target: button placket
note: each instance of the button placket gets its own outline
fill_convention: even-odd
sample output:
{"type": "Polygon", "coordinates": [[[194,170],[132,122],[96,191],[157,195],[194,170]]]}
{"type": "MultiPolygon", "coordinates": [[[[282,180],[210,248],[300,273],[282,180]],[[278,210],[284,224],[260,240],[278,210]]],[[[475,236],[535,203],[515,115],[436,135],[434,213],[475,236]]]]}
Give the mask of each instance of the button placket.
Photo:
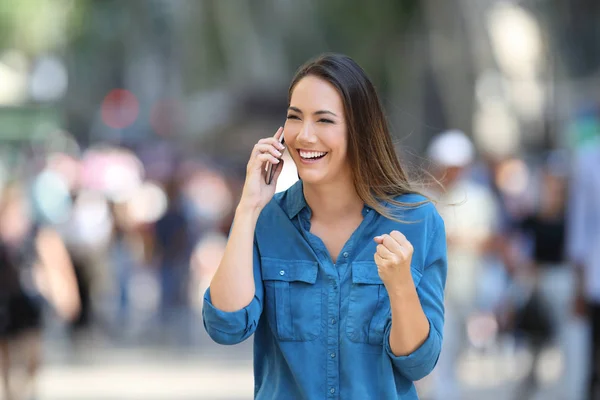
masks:
{"type": "Polygon", "coordinates": [[[330,289],[329,300],[329,313],[330,323],[328,331],[328,353],[329,359],[327,363],[329,392],[329,398],[337,398],[336,388],[339,383],[339,367],[337,358],[337,354],[339,350],[339,327],[337,323],[340,317],[339,313],[340,295],[340,283],[337,276],[331,276],[329,280],[330,289]]]}

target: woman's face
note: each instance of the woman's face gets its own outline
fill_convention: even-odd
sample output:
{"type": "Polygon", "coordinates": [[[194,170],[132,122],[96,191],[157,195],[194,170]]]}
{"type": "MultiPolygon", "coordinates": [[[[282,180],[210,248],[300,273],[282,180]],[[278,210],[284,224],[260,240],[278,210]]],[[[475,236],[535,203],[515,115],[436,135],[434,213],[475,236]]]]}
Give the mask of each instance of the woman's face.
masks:
{"type": "Polygon", "coordinates": [[[335,88],[325,80],[312,76],[308,76],[301,79],[293,89],[284,130],[285,141],[288,150],[296,165],[300,177],[304,182],[312,184],[327,183],[350,177],[350,167],[347,156],[347,149],[348,145],[346,123],[342,99],[335,88]]]}

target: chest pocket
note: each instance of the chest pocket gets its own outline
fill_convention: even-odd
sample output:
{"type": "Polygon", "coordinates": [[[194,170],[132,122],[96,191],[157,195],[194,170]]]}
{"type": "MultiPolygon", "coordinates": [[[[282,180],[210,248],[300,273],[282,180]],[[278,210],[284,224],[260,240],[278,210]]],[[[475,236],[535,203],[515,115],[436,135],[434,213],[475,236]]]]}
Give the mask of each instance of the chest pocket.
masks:
{"type": "MultiPolygon", "coordinates": [[[[365,343],[373,345],[382,345],[386,326],[391,316],[390,300],[386,289],[379,275],[375,262],[370,261],[352,262],[352,279],[346,324],[346,333],[350,340],[360,343],[365,343]]],[[[419,284],[422,275],[419,270],[413,267],[411,271],[415,287],[419,284]]]]}
{"type": "Polygon", "coordinates": [[[267,320],[274,335],[281,341],[308,341],[316,339],[321,332],[322,296],[322,291],[317,282],[318,262],[299,260],[283,260],[263,257],[261,260],[262,274],[265,290],[265,302],[264,307],[267,313],[267,320]]]}

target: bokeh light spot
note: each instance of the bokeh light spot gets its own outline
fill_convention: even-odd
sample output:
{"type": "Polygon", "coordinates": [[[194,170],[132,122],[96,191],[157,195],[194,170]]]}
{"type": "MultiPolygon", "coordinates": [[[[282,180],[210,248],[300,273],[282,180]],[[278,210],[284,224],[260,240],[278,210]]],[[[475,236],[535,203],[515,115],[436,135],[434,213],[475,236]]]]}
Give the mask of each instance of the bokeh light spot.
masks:
{"type": "Polygon", "coordinates": [[[156,103],[151,110],[150,121],[152,127],[156,134],[163,136],[170,136],[176,133],[176,121],[181,120],[181,114],[180,107],[177,101],[173,99],[165,99],[156,103]]]}
{"type": "Polygon", "coordinates": [[[137,118],[139,113],[139,102],[135,95],[129,91],[124,89],[113,89],[107,94],[102,103],[102,119],[104,123],[110,127],[117,129],[122,129],[133,124],[137,118]]]}

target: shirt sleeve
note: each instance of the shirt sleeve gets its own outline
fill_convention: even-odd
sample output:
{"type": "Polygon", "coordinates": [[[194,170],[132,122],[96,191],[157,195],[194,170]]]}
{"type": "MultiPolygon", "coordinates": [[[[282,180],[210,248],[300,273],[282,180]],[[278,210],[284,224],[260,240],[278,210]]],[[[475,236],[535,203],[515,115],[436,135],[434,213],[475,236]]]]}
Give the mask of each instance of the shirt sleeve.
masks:
{"type": "Polygon", "coordinates": [[[255,331],[261,316],[263,307],[264,289],[261,275],[260,258],[256,242],[254,246],[253,266],[255,286],[255,295],[251,302],[245,307],[239,310],[231,312],[226,312],[218,309],[211,303],[210,286],[205,292],[202,311],[204,328],[212,339],[219,344],[230,345],[237,344],[245,340],[252,335],[255,331]]]}
{"type": "Polygon", "coordinates": [[[384,347],[397,371],[411,381],[417,381],[431,373],[438,361],[442,346],[444,318],[444,292],[447,270],[446,238],[444,224],[442,218],[436,213],[436,219],[435,226],[429,240],[430,244],[422,277],[418,285],[417,290],[421,305],[430,325],[429,335],[423,344],[411,354],[404,356],[396,356],[392,351],[390,344],[391,319],[386,327],[384,347]]]}

